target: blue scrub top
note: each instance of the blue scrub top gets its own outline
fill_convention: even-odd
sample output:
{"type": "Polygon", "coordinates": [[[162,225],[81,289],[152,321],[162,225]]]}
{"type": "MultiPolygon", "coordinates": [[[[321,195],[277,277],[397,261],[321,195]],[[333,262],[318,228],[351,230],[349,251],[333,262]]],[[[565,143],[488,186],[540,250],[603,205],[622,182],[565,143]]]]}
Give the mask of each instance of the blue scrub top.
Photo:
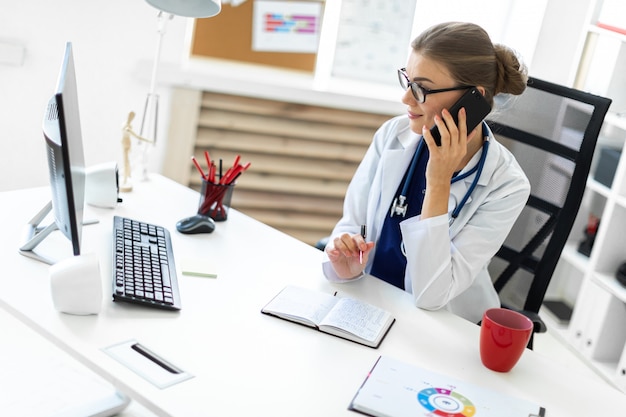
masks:
{"type": "MultiPolygon", "coordinates": [[[[406,219],[421,214],[426,186],[426,168],[429,157],[429,152],[427,146],[418,146],[416,150],[419,154],[412,177],[409,190],[406,196],[407,200],[407,211],[406,216],[396,215],[390,216],[391,206],[388,210],[376,248],[370,274],[404,290],[404,278],[407,261],[401,247],[402,243],[402,237],[399,224],[406,219]]],[[[395,194],[394,201],[399,197],[406,182],[410,168],[410,165],[395,194]]]]}

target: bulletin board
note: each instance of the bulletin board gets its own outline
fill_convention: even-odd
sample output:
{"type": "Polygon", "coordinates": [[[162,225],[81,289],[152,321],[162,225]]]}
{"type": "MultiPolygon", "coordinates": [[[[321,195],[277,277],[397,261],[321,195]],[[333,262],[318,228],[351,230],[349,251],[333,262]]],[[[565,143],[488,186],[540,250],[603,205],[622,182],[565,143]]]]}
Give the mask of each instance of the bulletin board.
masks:
{"type": "Polygon", "coordinates": [[[221,13],[211,18],[196,19],[191,48],[191,56],[201,57],[218,58],[283,68],[314,72],[317,53],[269,52],[253,50],[252,45],[253,27],[253,6],[254,0],[248,0],[237,6],[223,3],[221,13]]]}

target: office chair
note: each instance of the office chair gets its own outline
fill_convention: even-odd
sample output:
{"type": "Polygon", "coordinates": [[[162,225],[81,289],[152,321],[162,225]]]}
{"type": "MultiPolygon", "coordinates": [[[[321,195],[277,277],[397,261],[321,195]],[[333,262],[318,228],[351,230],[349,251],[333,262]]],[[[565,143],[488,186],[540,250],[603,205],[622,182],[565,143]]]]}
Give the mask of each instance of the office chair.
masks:
{"type": "MultiPolygon", "coordinates": [[[[495,109],[486,120],[497,139],[513,153],[530,180],[531,194],[526,205],[498,253],[489,265],[489,270],[503,306],[523,313],[534,321],[534,333],[544,332],[548,329],[538,314],[552,276],[573,225],[581,203],[596,144],[602,124],[612,100],[530,77],[528,87],[521,96],[497,97],[495,109]]],[[[327,236],[317,242],[316,247],[323,251],[328,241],[327,236]]],[[[531,337],[528,347],[532,349],[533,341],[531,337]]]]}
{"type": "MultiPolygon", "coordinates": [[[[611,103],[609,99],[530,77],[528,87],[522,95],[499,100],[497,110],[488,117],[488,122],[497,140],[512,152],[530,180],[531,193],[526,205],[501,248],[488,267],[503,306],[520,311],[533,320],[534,324],[533,334],[547,331],[546,325],[539,316],[539,311],[557,263],[570,234],[582,200],[597,140],[606,114],[611,103]]],[[[528,346],[532,350],[533,340],[532,336],[528,346]]]]}

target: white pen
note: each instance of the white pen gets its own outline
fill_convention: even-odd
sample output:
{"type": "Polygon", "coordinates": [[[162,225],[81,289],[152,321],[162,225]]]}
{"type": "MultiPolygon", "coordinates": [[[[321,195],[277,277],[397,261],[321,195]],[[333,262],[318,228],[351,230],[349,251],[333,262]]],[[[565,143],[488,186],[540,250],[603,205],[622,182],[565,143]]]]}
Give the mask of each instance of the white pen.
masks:
{"type": "MultiPolygon", "coordinates": [[[[361,233],[360,233],[364,240],[366,237],[366,226],[367,225],[363,224],[361,226],[361,233]]],[[[360,250],[359,253],[360,264],[363,264],[363,251],[360,250]]]]}

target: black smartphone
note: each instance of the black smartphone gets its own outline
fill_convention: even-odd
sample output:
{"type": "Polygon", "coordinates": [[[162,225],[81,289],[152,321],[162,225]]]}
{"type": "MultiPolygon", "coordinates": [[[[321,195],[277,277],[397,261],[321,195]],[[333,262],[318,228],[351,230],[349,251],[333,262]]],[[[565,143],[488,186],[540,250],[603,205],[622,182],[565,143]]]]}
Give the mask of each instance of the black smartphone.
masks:
{"type": "MultiPolygon", "coordinates": [[[[477,88],[473,87],[461,96],[461,98],[448,109],[456,124],[458,124],[458,112],[461,108],[465,108],[466,114],[467,133],[469,134],[489,113],[491,111],[491,107],[477,88]]],[[[441,146],[441,136],[436,125],[429,129],[431,133],[438,147],[441,146]]]]}

